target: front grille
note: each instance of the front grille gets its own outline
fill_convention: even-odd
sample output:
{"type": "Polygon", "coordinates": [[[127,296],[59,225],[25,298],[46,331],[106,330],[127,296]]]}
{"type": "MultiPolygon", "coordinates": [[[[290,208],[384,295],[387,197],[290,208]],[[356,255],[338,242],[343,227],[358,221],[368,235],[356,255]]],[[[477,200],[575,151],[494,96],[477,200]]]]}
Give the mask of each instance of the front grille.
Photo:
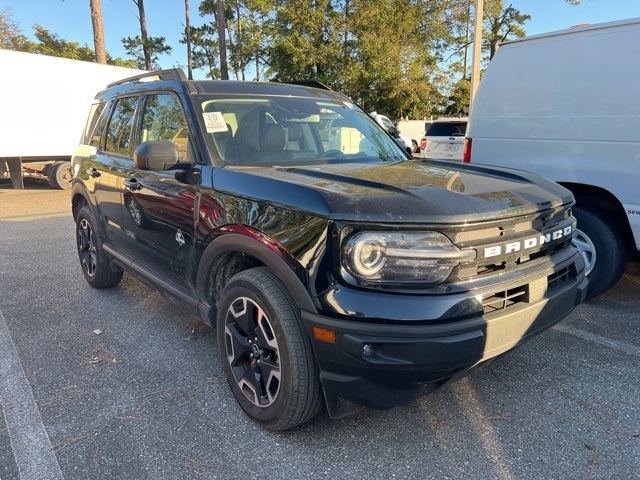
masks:
{"type": "Polygon", "coordinates": [[[522,297],[526,294],[525,286],[520,286],[515,288],[483,296],[483,308],[484,314],[492,313],[496,311],[503,310],[522,301],[522,297]]]}
{"type": "Polygon", "coordinates": [[[572,268],[575,272],[575,264],[570,267],[566,267],[553,274],[548,276],[548,289],[554,289],[560,286],[571,278],[572,268]]]}
{"type": "Polygon", "coordinates": [[[546,283],[534,282],[505,290],[483,295],[482,302],[484,315],[506,310],[518,304],[525,303],[531,303],[552,293],[556,289],[560,288],[568,281],[576,278],[577,274],[575,263],[552,274],[547,276],[546,283]]]}
{"type": "Polygon", "coordinates": [[[470,225],[456,232],[450,232],[450,237],[460,249],[476,249],[477,255],[475,260],[456,266],[447,283],[461,282],[516,271],[533,261],[547,257],[567,248],[571,243],[571,234],[547,241],[540,240],[551,232],[570,226],[573,220],[568,209],[559,208],[555,210],[516,219],[506,219],[487,225],[470,225]],[[488,249],[500,249],[499,253],[487,253],[488,249]],[[518,245],[517,249],[513,249],[513,244],[518,245]]]}

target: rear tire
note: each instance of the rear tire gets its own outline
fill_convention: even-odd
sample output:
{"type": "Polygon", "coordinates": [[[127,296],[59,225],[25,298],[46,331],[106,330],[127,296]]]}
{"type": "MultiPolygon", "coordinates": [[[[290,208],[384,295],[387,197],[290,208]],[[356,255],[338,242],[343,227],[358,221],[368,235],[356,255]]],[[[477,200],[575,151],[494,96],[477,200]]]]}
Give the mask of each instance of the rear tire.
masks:
{"type": "Polygon", "coordinates": [[[589,282],[586,299],[593,298],[603,293],[617,283],[622,276],[626,268],[628,260],[628,251],[626,247],[625,238],[622,232],[605,212],[594,209],[574,207],[573,214],[577,221],[577,229],[573,241],[580,251],[584,261],[589,282]]]}
{"type": "Polygon", "coordinates": [[[78,214],[76,222],[76,236],[78,253],[84,276],[88,283],[93,287],[99,289],[113,287],[119,283],[123,275],[122,271],[115,272],[111,269],[109,260],[105,254],[103,248],[103,239],[100,232],[97,227],[97,223],[91,211],[88,206],[84,206],[78,214]]]}
{"type": "Polygon", "coordinates": [[[48,182],[51,187],[66,190],[71,189],[73,177],[73,172],[70,161],[58,161],[49,167],[48,174],[49,178],[48,182]]]}
{"type": "Polygon", "coordinates": [[[228,382],[237,401],[248,416],[269,430],[276,431],[290,429],[308,421],[318,414],[323,406],[318,368],[313,357],[311,343],[303,327],[300,312],[283,283],[267,268],[262,267],[242,272],[234,276],[224,289],[217,318],[217,335],[220,357],[228,382]]]}

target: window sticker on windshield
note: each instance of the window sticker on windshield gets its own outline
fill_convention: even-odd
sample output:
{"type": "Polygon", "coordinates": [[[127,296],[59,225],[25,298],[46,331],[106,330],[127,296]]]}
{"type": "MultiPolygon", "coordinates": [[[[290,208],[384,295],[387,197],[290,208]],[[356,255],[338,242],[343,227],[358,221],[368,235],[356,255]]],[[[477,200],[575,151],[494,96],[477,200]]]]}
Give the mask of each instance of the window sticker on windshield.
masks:
{"type": "Polygon", "coordinates": [[[210,133],[227,132],[228,130],[227,125],[225,121],[221,112],[204,112],[203,115],[207,132],[210,133]]]}

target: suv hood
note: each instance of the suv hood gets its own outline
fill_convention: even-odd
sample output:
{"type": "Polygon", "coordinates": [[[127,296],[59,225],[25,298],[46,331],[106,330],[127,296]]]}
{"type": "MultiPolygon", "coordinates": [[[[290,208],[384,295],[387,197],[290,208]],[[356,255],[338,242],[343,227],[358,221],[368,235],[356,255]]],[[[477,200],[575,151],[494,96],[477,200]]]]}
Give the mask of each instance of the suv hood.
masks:
{"type": "Polygon", "coordinates": [[[216,170],[214,184],[216,188],[230,194],[281,205],[338,220],[386,223],[465,223],[523,215],[574,203],[572,193],[557,184],[525,171],[490,167],[409,160],[390,164],[333,164],[317,166],[227,169],[216,170]]]}

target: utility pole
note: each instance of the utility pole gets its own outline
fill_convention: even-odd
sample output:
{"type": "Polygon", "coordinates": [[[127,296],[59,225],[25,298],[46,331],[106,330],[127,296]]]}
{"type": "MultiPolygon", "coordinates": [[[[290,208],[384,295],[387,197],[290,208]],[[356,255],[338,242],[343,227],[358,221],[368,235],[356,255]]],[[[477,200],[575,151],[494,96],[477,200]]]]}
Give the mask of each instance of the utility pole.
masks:
{"type": "Polygon", "coordinates": [[[469,111],[471,109],[474,99],[480,80],[480,70],[481,56],[482,38],[483,0],[476,0],[475,15],[475,19],[473,53],[473,59],[471,77],[469,111]]]}

